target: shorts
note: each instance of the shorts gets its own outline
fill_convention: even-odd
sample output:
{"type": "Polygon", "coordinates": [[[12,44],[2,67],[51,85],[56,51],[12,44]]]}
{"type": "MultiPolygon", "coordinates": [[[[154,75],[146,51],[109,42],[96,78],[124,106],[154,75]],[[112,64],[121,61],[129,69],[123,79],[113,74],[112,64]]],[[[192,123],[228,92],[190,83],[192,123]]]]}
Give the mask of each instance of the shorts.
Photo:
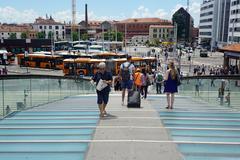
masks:
{"type": "Polygon", "coordinates": [[[127,81],[122,81],[121,85],[122,89],[132,89],[133,83],[133,81],[131,80],[127,81]]]}
{"type": "Polygon", "coordinates": [[[97,90],[97,104],[103,104],[101,103],[107,104],[109,99],[109,92],[98,92],[97,90]]]}

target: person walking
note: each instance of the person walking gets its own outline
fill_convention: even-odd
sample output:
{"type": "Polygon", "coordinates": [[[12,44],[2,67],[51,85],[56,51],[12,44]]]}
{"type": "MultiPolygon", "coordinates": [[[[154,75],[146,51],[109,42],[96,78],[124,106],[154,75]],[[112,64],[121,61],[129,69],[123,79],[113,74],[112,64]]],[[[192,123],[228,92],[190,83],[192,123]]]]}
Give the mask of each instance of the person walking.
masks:
{"type": "Polygon", "coordinates": [[[156,86],[156,90],[157,94],[162,94],[162,90],[163,76],[160,71],[158,71],[155,77],[156,86]]]}
{"type": "Polygon", "coordinates": [[[110,87],[112,83],[112,79],[113,80],[111,72],[106,71],[106,64],[104,62],[100,62],[98,66],[99,70],[93,77],[92,79],[95,83],[96,81],[97,89],[97,103],[99,107],[100,115],[100,117],[103,117],[107,115],[106,108],[107,104],[109,99],[110,87]],[[102,85],[104,87],[98,87],[98,85],[102,85]],[[102,84],[99,84],[100,83],[102,84]]]}
{"type": "Polygon", "coordinates": [[[169,68],[166,72],[166,73],[164,77],[165,84],[164,89],[164,93],[166,93],[167,97],[167,104],[168,104],[166,108],[169,109],[173,109],[174,99],[175,93],[179,92],[178,91],[178,85],[177,87],[178,80],[178,76],[179,76],[177,71],[176,69],[173,61],[170,61],[169,64],[169,68]]]}
{"type": "Polygon", "coordinates": [[[122,64],[121,64],[120,68],[120,72],[119,75],[121,80],[122,94],[122,105],[124,105],[125,94],[126,88],[128,91],[132,89],[133,83],[133,79],[135,70],[135,66],[131,63],[131,56],[127,56],[127,61],[122,64]]]}
{"type": "Polygon", "coordinates": [[[136,90],[140,92],[141,91],[142,83],[142,78],[143,74],[142,74],[140,69],[138,68],[137,68],[135,73],[134,76],[134,84],[136,88],[136,90]]]}
{"type": "Polygon", "coordinates": [[[148,98],[147,97],[148,90],[148,86],[152,85],[151,84],[150,78],[148,74],[144,68],[142,71],[143,76],[142,77],[142,91],[141,92],[144,99],[148,98]]]}

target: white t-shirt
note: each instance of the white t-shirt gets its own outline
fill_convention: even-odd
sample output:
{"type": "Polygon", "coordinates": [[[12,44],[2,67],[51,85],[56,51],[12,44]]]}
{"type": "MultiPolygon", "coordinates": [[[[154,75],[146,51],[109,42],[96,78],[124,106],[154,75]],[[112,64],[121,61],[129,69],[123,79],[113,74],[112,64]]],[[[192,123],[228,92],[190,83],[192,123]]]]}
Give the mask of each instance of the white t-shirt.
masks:
{"type": "Polygon", "coordinates": [[[135,70],[135,66],[133,64],[130,64],[130,62],[124,62],[123,64],[121,64],[120,69],[124,69],[124,67],[128,67],[129,68],[129,71],[131,76],[130,77],[131,80],[133,80],[133,71],[135,70]],[[130,66],[129,65],[130,65],[130,66]],[[128,66],[129,66],[129,67],[128,66]]]}

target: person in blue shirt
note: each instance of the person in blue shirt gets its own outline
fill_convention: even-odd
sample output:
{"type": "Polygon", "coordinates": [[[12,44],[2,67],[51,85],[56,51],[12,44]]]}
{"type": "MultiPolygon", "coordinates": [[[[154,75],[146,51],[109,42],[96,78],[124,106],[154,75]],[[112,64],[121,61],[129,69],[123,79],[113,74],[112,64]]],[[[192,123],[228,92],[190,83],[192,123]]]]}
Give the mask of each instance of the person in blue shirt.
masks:
{"type": "Polygon", "coordinates": [[[98,66],[99,69],[97,73],[93,76],[92,80],[97,83],[96,84],[97,86],[100,80],[103,80],[103,83],[105,83],[108,85],[100,91],[96,90],[97,94],[97,105],[98,103],[100,113],[100,117],[103,117],[107,115],[107,114],[106,110],[105,110],[109,99],[110,87],[112,83],[112,79],[113,80],[111,72],[106,71],[106,64],[103,62],[101,62],[98,66]]]}

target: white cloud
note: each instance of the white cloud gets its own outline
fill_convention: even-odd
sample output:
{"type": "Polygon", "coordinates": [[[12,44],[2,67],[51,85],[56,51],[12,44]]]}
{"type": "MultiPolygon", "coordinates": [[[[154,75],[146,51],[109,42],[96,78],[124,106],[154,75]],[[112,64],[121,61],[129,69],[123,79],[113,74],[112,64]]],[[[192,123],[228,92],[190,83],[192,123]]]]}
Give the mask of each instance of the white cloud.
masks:
{"type": "Polygon", "coordinates": [[[37,16],[38,18],[38,14],[32,9],[25,10],[21,11],[19,11],[12,7],[6,6],[8,7],[3,7],[1,8],[0,6],[0,22],[9,23],[29,23],[34,21],[37,16]]]}
{"type": "Polygon", "coordinates": [[[167,12],[164,11],[166,10],[160,9],[159,9],[154,12],[150,12],[149,9],[143,6],[139,6],[134,12],[133,10],[132,17],[133,18],[137,18],[152,17],[156,17],[165,18],[167,16],[167,12]]]}
{"type": "MultiPolygon", "coordinates": [[[[151,11],[147,8],[144,6],[139,6],[132,14],[132,18],[136,18],[153,17],[159,17],[159,18],[171,20],[172,18],[172,16],[176,11],[182,7],[184,8],[188,8],[187,7],[181,4],[177,4],[172,10],[168,12],[163,9],[159,9],[155,11],[151,11]]],[[[197,1],[199,0],[196,0],[192,2],[189,7],[189,12],[194,19],[194,22],[195,26],[198,26],[199,22],[200,10],[200,2],[197,1]]]]}

